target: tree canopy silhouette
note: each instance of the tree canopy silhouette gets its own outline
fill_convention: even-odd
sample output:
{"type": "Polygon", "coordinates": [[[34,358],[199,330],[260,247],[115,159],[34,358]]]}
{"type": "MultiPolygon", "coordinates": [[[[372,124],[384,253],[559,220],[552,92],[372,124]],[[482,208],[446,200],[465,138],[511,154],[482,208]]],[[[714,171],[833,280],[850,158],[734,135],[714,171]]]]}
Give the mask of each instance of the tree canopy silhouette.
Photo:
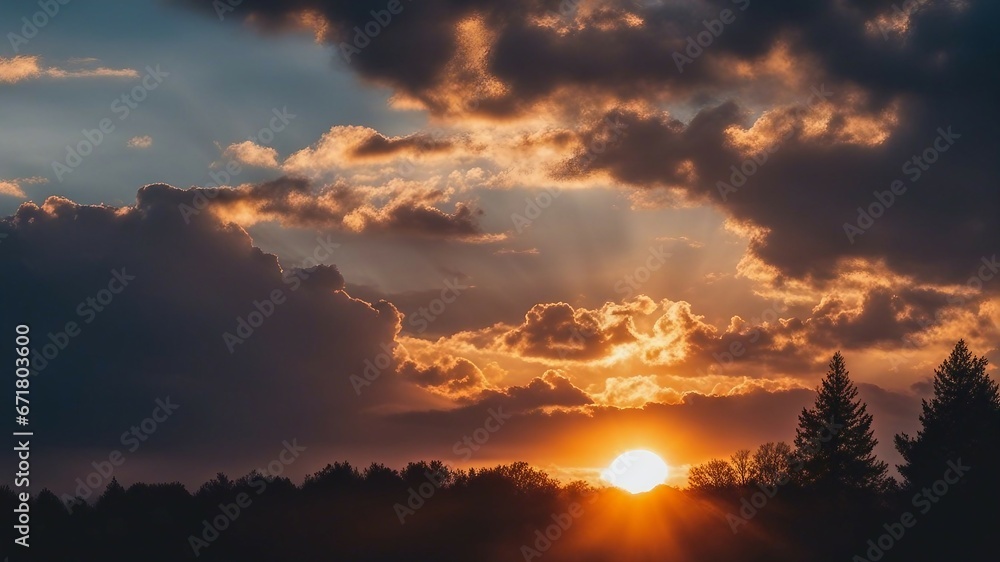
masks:
{"type": "Polygon", "coordinates": [[[887,483],[887,464],[874,456],[874,448],[877,443],[871,427],[873,416],[867,412],[867,405],[857,398],[858,390],[851,380],[841,353],[837,352],[830,361],[828,373],[821,383],[814,407],[802,409],[795,439],[797,460],[802,464],[796,476],[803,484],[831,491],[849,490],[871,492],[883,491],[887,483]]]}
{"type": "Polygon", "coordinates": [[[906,462],[898,467],[907,487],[919,487],[938,478],[947,462],[960,458],[968,464],[979,467],[995,478],[1000,437],[1000,394],[997,383],[990,378],[986,371],[988,360],[984,357],[973,356],[964,340],[960,340],[945,361],[936,369],[933,382],[934,396],[930,401],[923,400],[920,420],[922,428],[914,439],[904,433],[895,437],[895,446],[906,462]]]}

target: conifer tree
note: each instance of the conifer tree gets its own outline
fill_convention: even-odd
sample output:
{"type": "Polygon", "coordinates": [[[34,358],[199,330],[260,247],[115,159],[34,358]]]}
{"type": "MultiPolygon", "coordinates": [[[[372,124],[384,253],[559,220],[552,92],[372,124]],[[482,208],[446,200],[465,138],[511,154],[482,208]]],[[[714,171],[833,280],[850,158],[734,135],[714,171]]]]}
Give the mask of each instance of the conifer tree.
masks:
{"type": "Polygon", "coordinates": [[[920,420],[922,428],[914,439],[904,433],[895,437],[896,448],[904,458],[904,464],[898,467],[905,480],[904,484],[910,487],[924,486],[940,478],[949,461],[961,459],[964,464],[977,467],[980,474],[989,474],[988,478],[995,478],[1000,440],[1000,394],[997,383],[990,378],[986,372],[988,361],[985,357],[976,357],[969,350],[964,340],[960,340],[946,360],[936,369],[933,383],[934,395],[930,401],[923,400],[920,420]]]}
{"type": "Polygon", "coordinates": [[[820,385],[814,407],[802,410],[795,440],[796,449],[794,465],[798,465],[797,480],[803,484],[832,491],[851,490],[874,492],[883,490],[887,483],[887,464],[875,458],[873,451],[877,442],[871,429],[872,417],[867,411],[867,405],[857,398],[858,390],[851,381],[842,356],[838,351],[831,360],[828,373],[820,385]]]}

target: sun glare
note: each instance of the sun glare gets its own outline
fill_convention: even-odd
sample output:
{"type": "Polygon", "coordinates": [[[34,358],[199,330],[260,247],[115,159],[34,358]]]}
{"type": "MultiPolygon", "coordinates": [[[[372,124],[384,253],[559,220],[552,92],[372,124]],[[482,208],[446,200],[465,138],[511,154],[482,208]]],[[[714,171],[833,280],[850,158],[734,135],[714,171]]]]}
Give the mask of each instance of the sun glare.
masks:
{"type": "Polygon", "coordinates": [[[624,453],[617,457],[606,470],[602,471],[602,478],[612,485],[623,489],[631,493],[636,494],[651,490],[665,481],[668,474],[668,465],[656,454],[647,450],[632,450],[624,453]]]}

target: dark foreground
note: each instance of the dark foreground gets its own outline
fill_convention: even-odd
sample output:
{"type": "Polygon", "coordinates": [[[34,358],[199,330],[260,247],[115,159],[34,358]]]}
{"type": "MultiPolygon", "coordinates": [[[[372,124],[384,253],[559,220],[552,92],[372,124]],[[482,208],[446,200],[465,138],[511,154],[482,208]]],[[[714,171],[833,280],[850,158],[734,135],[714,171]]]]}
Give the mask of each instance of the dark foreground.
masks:
{"type": "MultiPolygon", "coordinates": [[[[46,492],[32,501],[31,560],[88,561],[313,561],[571,561],[844,561],[861,560],[908,561],[995,561],[996,488],[969,472],[947,487],[928,488],[928,493],[898,490],[864,497],[828,494],[791,485],[763,491],[758,486],[709,492],[680,491],[666,486],[636,497],[614,489],[594,490],[581,483],[561,486],[522,463],[480,471],[451,473],[437,464],[413,463],[400,472],[376,465],[360,472],[343,463],[327,467],[298,486],[283,478],[265,480],[255,473],[233,482],[221,475],[192,495],[181,484],[133,485],[126,490],[114,483],[95,504],[77,504],[71,511],[55,496],[46,492]]],[[[5,488],[0,495],[3,511],[9,513],[18,506],[12,493],[5,488]]],[[[29,559],[11,550],[11,561],[29,559]]]]}

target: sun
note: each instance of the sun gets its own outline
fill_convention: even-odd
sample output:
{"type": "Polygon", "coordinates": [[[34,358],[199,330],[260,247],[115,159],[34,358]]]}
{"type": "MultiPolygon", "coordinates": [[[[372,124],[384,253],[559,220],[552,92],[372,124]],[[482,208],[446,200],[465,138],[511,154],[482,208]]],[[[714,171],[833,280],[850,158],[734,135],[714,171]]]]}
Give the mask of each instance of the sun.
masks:
{"type": "Polygon", "coordinates": [[[630,450],[617,457],[606,470],[602,471],[602,479],[633,494],[644,493],[665,482],[669,472],[667,464],[656,454],[647,450],[630,450]]]}

